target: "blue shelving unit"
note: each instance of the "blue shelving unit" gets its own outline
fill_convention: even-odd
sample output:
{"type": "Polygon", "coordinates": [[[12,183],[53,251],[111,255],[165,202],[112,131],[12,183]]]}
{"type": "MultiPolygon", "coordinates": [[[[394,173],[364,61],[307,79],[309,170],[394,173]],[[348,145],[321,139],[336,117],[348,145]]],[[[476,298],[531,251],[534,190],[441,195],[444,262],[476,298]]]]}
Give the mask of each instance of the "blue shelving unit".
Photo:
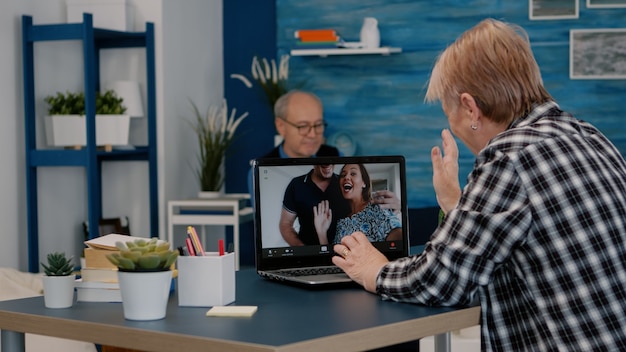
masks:
{"type": "Polygon", "coordinates": [[[94,237],[99,233],[98,229],[99,221],[102,217],[102,185],[101,170],[103,161],[145,161],[149,163],[149,185],[150,233],[156,234],[158,229],[158,199],[157,176],[156,119],[155,60],[154,24],[146,23],[146,32],[127,32],[94,28],[92,14],[84,13],[82,23],[34,25],[31,16],[22,16],[22,25],[25,122],[27,205],[28,241],[28,267],[30,272],[39,272],[39,246],[37,184],[37,168],[42,167],[73,166],[86,168],[87,186],[89,234],[94,237]],[[36,142],[36,133],[34,65],[34,43],[44,41],[57,41],[59,40],[80,40],[83,45],[85,106],[86,110],[86,146],[79,150],[37,149],[36,142]],[[111,48],[146,48],[146,57],[148,146],[136,146],[133,150],[115,150],[107,152],[96,148],[95,117],[95,93],[100,88],[99,67],[100,61],[99,56],[100,50],[111,48]]]}

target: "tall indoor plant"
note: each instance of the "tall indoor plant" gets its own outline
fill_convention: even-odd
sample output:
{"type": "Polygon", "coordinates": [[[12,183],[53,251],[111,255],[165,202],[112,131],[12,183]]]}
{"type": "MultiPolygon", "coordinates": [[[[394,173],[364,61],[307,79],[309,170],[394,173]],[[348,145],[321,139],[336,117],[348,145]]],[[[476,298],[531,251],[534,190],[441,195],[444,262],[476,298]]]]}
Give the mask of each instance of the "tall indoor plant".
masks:
{"type": "Polygon", "coordinates": [[[199,152],[197,157],[198,165],[195,171],[197,175],[200,186],[201,192],[220,192],[224,183],[224,162],[228,148],[231,146],[235,139],[235,132],[242,121],[249,115],[247,111],[237,118],[235,108],[230,113],[225,98],[220,105],[211,105],[205,114],[201,113],[195,104],[191,101],[195,117],[192,126],[196,134],[199,146],[199,152]]]}
{"type": "MultiPolygon", "coordinates": [[[[273,107],[278,98],[290,89],[288,84],[289,74],[289,62],[290,56],[287,54],[283,54],[278,62],[274,59],[269,59],[257,56],[253,56],[251,64],[251,72],[252,80],[255,81],[265,97],[273,113],[273,107]]],[[[247,75],[243,74],[231,74],[230,77],[242,81],[247,88],[252,88],[253,85],[247,75]]],[[[304,84],[298,84],[296,89],[304,84]]]]}
{"type": "MultiPolygon", "coordinates": [[[[292,89],[298,89],[304,86],[304,82],[293,84],[289,82],[289,64],[290,56],[284,53],[279,60],[266,58],[257,56],[253,56],[251,66],[251,79],[246,74],[231,74],[230,77],[242,81],[246,87],[251,89],[256,86],[263,96],[269,109],[269,122],[274,126],[274,106],[279,97],[283,95],[292,89]],[[254,85],[251,81],[256,82],[254,85]]],[[[274,144],[277,145],[282,142],[282,137],[277,133],[274,137],[274,144]]]]}

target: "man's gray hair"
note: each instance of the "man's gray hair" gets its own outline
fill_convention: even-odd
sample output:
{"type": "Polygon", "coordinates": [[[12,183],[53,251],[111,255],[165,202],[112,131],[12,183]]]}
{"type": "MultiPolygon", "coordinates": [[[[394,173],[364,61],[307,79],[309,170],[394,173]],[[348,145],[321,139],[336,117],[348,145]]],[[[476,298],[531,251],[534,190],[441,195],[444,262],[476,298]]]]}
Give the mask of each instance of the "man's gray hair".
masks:
{"type": "Polygon", "coordinates": [[[318,96],[310,92],[305,91],[296,89],[289,91],[278,98],[274,105],[274,114],[276,118],[286,119],[288,103],[291,96],[295,94],[305,94],[312,97],[318,102],[321,107],[322,103],[318,96]]]}

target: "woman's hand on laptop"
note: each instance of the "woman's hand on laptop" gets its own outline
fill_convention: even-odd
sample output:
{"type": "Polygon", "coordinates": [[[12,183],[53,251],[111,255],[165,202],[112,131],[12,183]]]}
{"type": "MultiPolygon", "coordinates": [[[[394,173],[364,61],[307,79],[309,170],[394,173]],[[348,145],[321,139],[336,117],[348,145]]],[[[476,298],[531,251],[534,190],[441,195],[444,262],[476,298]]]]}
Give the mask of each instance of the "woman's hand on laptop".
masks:
{"type": "Polygon", "coordinates": [[[368,291],[376,294],[376,281],[378,274],[383,266],[388,263],[388,259],[372,245],[366,236],[361,232],[356,232],[351,235],[343,237],[340,244],[334,245],[334,250],[338,255],[332,258],[333,263],[342,269],[353,280],[364,287],[368,291]]]}

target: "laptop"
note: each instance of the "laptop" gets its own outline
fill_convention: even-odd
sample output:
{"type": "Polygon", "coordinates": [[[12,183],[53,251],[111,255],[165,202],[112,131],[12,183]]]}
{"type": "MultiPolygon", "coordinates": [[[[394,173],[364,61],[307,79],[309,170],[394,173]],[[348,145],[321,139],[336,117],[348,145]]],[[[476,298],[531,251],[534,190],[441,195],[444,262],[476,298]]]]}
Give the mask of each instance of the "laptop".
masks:
{"type": "Polygon", "coordinates": [[[346,172],[344,187],[340,175],[343,166],[349,164],[355,170],[355,164],[362,164],[370,178],[372,198],[380,190],[392,191],[401,202],[401,210],[394,212],[372,212],[379,218],[384,217],[386,225],[376,226],[379,231],[373,231],[371,243],[390,260],[408,256],[409,248],[409,233],[407,216],[406,175],[405,159],[401,156],[353,156],[349,157],[282,158],[257,159],[253,161],[254,212],[256,268],[258,275],[268,279],[313,287],[353,283],[344,272],[333,264],[331,259],[335,254],[332,247],[341,236],[338,232],[349,233],[350,216],[349,189],[359,181],[351,181],[352,174],[346,172]],[[334,220],[328,228],[326,236],[318,235],[312,223],[313,214],[312,203],[319,192],[328,199],[334,220]],[[312,172],[316,167],[335,180],[323,192],[318,188],[312,188],[312,172]],[[302,218],[297,216],[299,208],[302,218]],[[301,225],[300,221],[311,225],[301,225]],[[284,226],[278,226],[282,220],[284,226]]]}

